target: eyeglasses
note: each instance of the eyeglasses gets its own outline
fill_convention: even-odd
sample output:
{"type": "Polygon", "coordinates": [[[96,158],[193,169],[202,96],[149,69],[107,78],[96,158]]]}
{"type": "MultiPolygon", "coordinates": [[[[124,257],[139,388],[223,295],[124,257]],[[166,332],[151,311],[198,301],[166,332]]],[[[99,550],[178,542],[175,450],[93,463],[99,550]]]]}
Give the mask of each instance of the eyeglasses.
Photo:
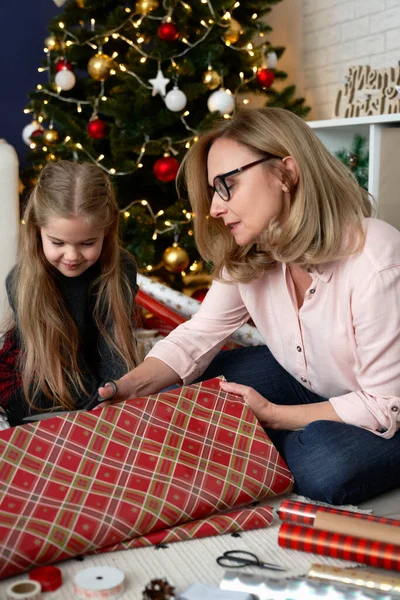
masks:
{"type": "Polygon", "coordinates": [[[270,156],[262,158],[241,167],[233,170],[224,174],[218,175],[214,178],[213,186],[208,186],[213,193],[217,193],[220,198],[224,201],[229,201],[231,197],[230,190],[227,184],[226,180],[227,178],[250,169],[252,167],[269,160],[273,158],[280,158],[276,156],[270,155],[270,156]]]}

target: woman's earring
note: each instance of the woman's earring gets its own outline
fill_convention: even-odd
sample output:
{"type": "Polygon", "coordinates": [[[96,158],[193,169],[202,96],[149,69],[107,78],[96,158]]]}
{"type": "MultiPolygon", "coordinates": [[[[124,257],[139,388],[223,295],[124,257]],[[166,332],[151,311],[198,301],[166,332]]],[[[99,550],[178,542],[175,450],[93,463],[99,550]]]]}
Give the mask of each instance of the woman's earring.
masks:
{"type": "Polygon", "coordinates": [[[289,190],[287,186],[283,186],[282,190],[287,193],[288,191],[289,193],[289,190]]]}

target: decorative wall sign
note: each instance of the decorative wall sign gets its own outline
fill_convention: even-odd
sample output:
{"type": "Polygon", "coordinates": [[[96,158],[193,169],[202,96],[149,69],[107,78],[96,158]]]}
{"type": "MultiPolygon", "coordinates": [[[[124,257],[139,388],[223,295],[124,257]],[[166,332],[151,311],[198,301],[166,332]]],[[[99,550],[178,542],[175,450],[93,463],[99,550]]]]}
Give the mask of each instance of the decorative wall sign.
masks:
{"type": "Polygon", "coordinates": [[[334,116],[337,117],[353,117],[386,114],[400,113],[400,66],[374,69],[367,65],[350,66],[343,84],[337,93],[334,116]]]}

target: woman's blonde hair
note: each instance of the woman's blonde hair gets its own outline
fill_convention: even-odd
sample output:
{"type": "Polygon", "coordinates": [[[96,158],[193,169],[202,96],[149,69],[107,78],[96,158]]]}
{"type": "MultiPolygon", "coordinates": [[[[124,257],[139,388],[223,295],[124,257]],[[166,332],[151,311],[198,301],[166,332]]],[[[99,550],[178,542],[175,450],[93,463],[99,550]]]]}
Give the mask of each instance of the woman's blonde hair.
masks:
{"type": "Polygon", "coordinates": [[[79,332],[76,323],[70,315],[55,281],[55,270],[45,258],[41,238],[41,229],[53,218],[64,218],[81,217],[88,220],[97,227],[106,229],[101,254],[99,259],[100,275],[92,285],[96,287],[94,318],[100,333],[108,344],[122,359],[128,371],[135,366],[136,358],[133,315],[134,307],[133,293],[126,274],[121,270],[120,257],[121,250],[118,235],[119,211],[111,183],[102,169],[90,163],[74,163],[66,160],[47,164],[42,171],[38,182],[29,199],[23,216],[24,222],[19,259],[14,273],[12,294],[15,302],[21,348],[20,363],[24,392],[28,402],[35,408],[35,396],[41,391],[57,405],[70,409],[74,407],[71,389],[78,393],[87,395],[78,365],[79,332]]]}
{"type": "Polygon", "coordinates": [[[372,206],[367,192],[359,186],[351,171],[329,152],[307,124],[293,113],[280,108],[263,108],[259,109],[245,109],[237,114],[233,120],[221,122],[203,134],[186,155],[178,175],[178,188],[182,194],[188,194],[194,216],[194,227],[197,246],[202,258],[213,263],[213,274],[220,278],[223,267],[227,269],[231,278],[235,281],[248,282],[275,265],[277,261],[304,266],[318,265],[350,254],[361,248],[364,242],[363,219],[372,215],[372,206]],[[257,157],[269,156],[276,157],[260,165],[279,178],[288,186],[291,197],[290,215],[283,221],[274,218],[256,242],[246,246],[238,246],[222,220],[213,218],[209,215],[211,198],[207,175],[207,157],[212,144],[219,138],[231,139],[251,149],[257,157]],[[292,182],[281,159],[292,156],[297,164],[299,173],[298,182],[292,182]]]}

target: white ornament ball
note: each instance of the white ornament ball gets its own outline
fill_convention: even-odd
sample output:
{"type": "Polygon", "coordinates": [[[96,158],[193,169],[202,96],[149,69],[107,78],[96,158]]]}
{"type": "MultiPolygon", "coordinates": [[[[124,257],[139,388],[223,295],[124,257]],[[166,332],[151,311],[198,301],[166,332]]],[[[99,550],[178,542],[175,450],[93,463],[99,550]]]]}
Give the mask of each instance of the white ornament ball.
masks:
{"type": "Polygon", "coordinates": [[[219,89],[211,94],[208,99],[207,105],[210,112],[218,111],[221,115],[228,114],[232,113],[234,109],[235,105],[234,99],[232,95],[227,93],[225,89],[219,89]]]}
{"type": "Polygon", "coordinates": [[[171,91],[169,91],[165,97],[165,103],[168,109],[174,112],[180,111],[186,106],[187,102],[187,98],[185,94],[175,85],[171,91]]]}
{"type": "Polygon", "coordinates": [[[76,82],[76,78],[74,74],[71,70],[67,69],[63,69],[56,73],[55,78],[55,84],[63,90],[67,91],[73,88],[76,82]]]}
{"type": "Polygon", "coordinates": [[[43,126],[37,121],[34,120],[23,128],[22,133],[22,138],[25,144],[29,146],[32,142],[31,138],[30,137],[34,131],[39,130],[43,130],[43,126]]]}

